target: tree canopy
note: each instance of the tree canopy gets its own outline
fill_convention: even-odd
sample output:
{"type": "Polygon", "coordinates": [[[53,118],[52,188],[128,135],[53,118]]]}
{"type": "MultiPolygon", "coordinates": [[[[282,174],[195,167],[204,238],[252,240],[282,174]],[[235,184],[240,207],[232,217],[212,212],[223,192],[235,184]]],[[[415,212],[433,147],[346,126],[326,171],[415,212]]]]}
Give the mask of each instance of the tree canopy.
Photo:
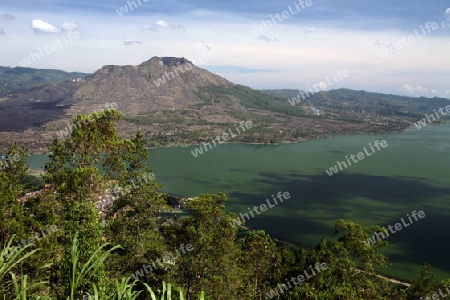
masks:
{"type": "Polygon", "coordinates": [[[44,171],[45,187],[30,196],[24,197],[27,150],[12,144],[6,155],[14,162],[0,170],[0,299],[149,299],[157,294],[168,299],[174,295],[184,299],[235,299],[420,299],[436,294],[438,290],[448,287],[449,280],[437,283],[428,264],[422,270],[412,282],[399,283],[382,276],[378,272],[389,265],[381,250],[389,244],[385,241],[379,241],[371,245],[366,243],[369,237],[381,231],[380,227],[365,228],[349,220],[336,220],[334,237],[321,239],[314,247],[305,248],[275,239],[262,230],[250,230],[232,225],[235,215],[226,211],[227,196],[221,193],[200,195],[191,199],[177,199],[188,215],[177,214],[173,204],[174,197],[163,193],[155,175],[147,162],[147,152],[142,136],[138,134],[130,140],[118,137],[116,126],[121,117],[116,110],[77,116],[74,120],[78,125],[66,140],[55,140],[50,149],[50,160],[44,171]]]}

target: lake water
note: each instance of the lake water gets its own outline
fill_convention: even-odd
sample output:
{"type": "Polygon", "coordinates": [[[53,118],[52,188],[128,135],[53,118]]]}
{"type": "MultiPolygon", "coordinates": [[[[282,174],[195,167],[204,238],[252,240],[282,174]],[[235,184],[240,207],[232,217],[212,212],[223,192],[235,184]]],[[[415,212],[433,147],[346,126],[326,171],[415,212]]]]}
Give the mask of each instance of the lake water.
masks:
{"type": "MultiPolygon", "coordinates": [[[[396,225],[403,217],[408,226],[388,237],[389,245],[384,252],[389,258],[391,265],[390,270],[383,273],[409,278],[413,277],[423,262],[429,262],[438,278],[450,277],[450,259],[446,256],[450,245],[450,221],[450,179],[449,175],[450,161],[450,125],[423,128],[419,130],[413,128],[401,133],[388,135],[340,136],[298,143],[274,146],[234,144],[220,145],[195,158],[191,153],[196,147],[169,147],[149,150],[150,156],[149,160],[158,181],[164,185],[164,191],[182,196],[196,196],[202,193],[225,192],[228,197],[227,210],[238,214],[248,212],[247,208],[266,203],[266,199],[279,192],[290,192],[291,198],[256,216],[246,224],[254,228],[262,229],[275,236],[308,246],[316,243],[323,237],[328,237],[333,233],[335,221],[339,219],[352,220],[366,226],[378,225],[383,226],[396,225]],[[370,154],[369,142],[373,145],[375,140],[386,140],[389,145],[332,176],[328,176],[324,171],[352,154],[356,155],[366,147],[370,154]],[[425,217],[411,223],[406,216],[415,210],[425,212],[425,217]]],[[[45,159],[43,155],[30,156],[30,166],[37,169],[43,166],[45,159]]]]}

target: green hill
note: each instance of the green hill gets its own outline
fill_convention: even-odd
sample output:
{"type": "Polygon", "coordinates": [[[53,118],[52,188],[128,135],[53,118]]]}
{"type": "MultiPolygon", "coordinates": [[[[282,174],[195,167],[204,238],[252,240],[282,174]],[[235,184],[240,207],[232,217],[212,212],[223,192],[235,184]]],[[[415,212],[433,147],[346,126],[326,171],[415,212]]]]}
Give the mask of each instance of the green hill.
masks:
{"type": "Polygon", "coordinates": [[[16,91],[38,86],[46,83],[66,81],[78,78],[85,78],[88,74],[77,72],[66,72],[61,70],[47,69],[37,69],[21,67],[17,67],[13,68],[9,67],[0,67],[0,96],[16,91]]]}

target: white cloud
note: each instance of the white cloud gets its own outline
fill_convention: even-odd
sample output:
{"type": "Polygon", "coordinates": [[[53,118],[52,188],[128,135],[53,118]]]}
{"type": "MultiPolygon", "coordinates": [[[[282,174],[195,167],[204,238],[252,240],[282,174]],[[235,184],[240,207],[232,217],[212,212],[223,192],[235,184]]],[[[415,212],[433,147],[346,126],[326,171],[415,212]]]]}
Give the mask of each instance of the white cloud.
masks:
{"type": "Polygon", "coordinates": [[[158,31],[158,28],[156,27],[142,27],[142,30],[147,31],[154,31],[154,32],[158,31]]]}
{"type": "Polygon", "coordinates": [[[162,20],[160,20],[156,22],[149,27],[145,27],[141,28],[144,30],[151,31],[157,31],[164,28],[173,29],[177,30],[186,31],[186,30],[182,25],[178,24],[169,23],[169,22],[162,20]]]}
{"type": "Polygon", "coordinates": [[[55,26],[42,20],[37,19],[32,21],[32,27],[36,32],[53,33],[58,33],[62,32],[62,29],[55,26]]]}
{"type": "Polygon", "coordinates": [[[61,27],[58,27],[49,23],[39,19],[36,19],[32,21],[32,27],[36,32],[51,33],[60,33],[64,31],[71,31],[76,29],[80,27],[79,23],[73,22],[66,22],[61,25],[61,27]]]}
{"type": "Polygon", "coordinates": [[[169,25],[166,21],[162,20],[160,20],[155,23],[155,24],[159,26],[160,27],[169,27],[169,25]]]}
{"type": "Polygon", "coordinates": [[[7,13],[0,15],[0,20],[12,20],[16,18],[12,15],[8,13],[7,13]]]}
{"type": "Polygon", "coordinates": [[[429,89],[428,87],[420,86],[421,85],[415,86],[413,86],[409,84],[404,84],[400,91],[407,92],[411,94],[425,95],[436,94],[438,93],[438,91],[433,89],[429,89]]]}
{"type": "Polygon", "coordinates": [[[184,31],[186,31],[186,30],[183,26],[179,24],[175,25],[171,24],[170,27],[172,29],[184,31]]]}
{"type": "Polygon", "coordinates": [[[304,33],[307,34],[311,33],[316,31],[316,28],[312,27],[304,27],[304,33]]]}
{"type": "Polygon", "coordinates": [[[128,46],[134,44],[138,44],[142,45],[144,44],[140,41],[124,41],[123,44],[128,46]]]}
{"type": "Polygon", "coordinates": [[[61,28],[66,31],[69,31],[74,30],[80,27],[80,25],[78,23],[74,22],[66,22],[62,24],[61,28]]]}
{"type": "Polygon", "coordinates": [[[277,41],[277,38],[273,37],[269,37],[265,35],[261,35],[257,38],[260,40],[262,40],[272,42],[277,41]]]}
{"type": "MultiPolygon", "coordinates": [[[[214,71],[233,82],[257,88],[297,88],[306,89],[310,85],[323,81],[327,76],[331,79],[335,70],[348,69],[352,75],[331,88],[341,87],[399,94],[399,89],[406,83],[412,86],[425,86],[440,91],[432,96],[450,97],[445,91],[449,90],[448,77],[450,70],[450,59],[448,55],[450,40],[447,35],[429,35],[397,51],[397,55],[390,55],[381,60],[377,55],[378,49],[374,45],[377,38],[381,44],[393,43],[397,38],[411,34],[411,30],[372,31],[353,28],[346,29],[330,27],[320,23],[299,24],[281,23],[268,29],[264,34],[269,37],[277,37],[277,42],[260,40],[249,30],[255,25],[255,20],[217,13],[206,26],[203,19],[190,18],[190,10],[184,14],[175,15],[153,14],[149,22],[149,15],[137,16],[131,20],[117,19],[100,15],[79,15],[76,20],[70,12],[60,14],[44,13],[38,17],[57,26],[66,21],[78,21],[84,30],[81,38],[34,64],[35,68],[53,68],[75,71],[93,72],[105,65],[137,65],[155,56],[168,56],[185,57],[206,69],[211,65],[225,65],[253,69],[274,69],[278,71],[254,73],[214,71]],[[168,25],[182,19],[186,32],[156,25],[157,20],[164,20],[168,25]],[[203,54],[208,49],[202,42],[214,49],[215,57],[209,58],[203,54]],[[305,25],[317,28],[313,34],[304,34],[305,25]],[[141,41],[144,46],[137,44],[125,46],[123,41],[141,41]],[[143,31],[140,25],[152,26],[156,32],[143,31]]],[[[14,66],[31,52],[54,43],[56,34],[34,35],[27,25],[10,27],[4,22],[1,26],[7,34],[0,37],[4,54],[0,56],[0,65],[14,66]]],[[[22,12],[19,18],[31,21],[38,18],[34,12],[22,12]]],[[[410,95],[407,91],[401,94],[410,95]]]]}
{"type": "Polygon", "coordinates": [[[0,35],[6,35],[6,33],[4,29],[2,28],[0,28],[0,35]]]}

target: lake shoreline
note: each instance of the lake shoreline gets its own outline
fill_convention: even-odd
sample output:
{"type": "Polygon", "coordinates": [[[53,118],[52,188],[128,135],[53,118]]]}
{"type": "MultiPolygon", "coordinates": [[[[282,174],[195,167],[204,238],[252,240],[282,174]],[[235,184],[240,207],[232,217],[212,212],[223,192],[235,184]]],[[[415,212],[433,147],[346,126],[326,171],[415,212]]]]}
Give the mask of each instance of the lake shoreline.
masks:
{"type": "MultiPolygon", "coordinates": [[[[401,133],[410,130],[418,130],[412,125],[408,127],[401,130],[395,130],[390,132],[382,133],[361,133],[357,132],[353,133],[329,135],[327,134],[323,136],[314,137],[308,138],[302,138],[298,140],[294,141],[285,141],[277,143],[269,143],[247,142],[224,142],[220,145],[233,145],[240,144],[244,145],[267,146],[278,146],[285,145],[296,144],[309,141],[318,140],[323,140],[331,138],[351,136],[355,136],[359,135],[361,136],[384,135],[388,135],[401,133]]],[[[169,148],[180,148],[197,147],[202,145],[202,143],[189,143],[185,144],[172,144],[164,145],[153,147],[144,147],[148,150],[151,150],[169,148]]],[[[30,155],[39,155],[44,154],[48,155],[52,152],[48,151],[40,151],[36,152],[30,152],[30,155]]],[[[449,125],[447,124],[430,124],[430,126],[449,125]]]]}

